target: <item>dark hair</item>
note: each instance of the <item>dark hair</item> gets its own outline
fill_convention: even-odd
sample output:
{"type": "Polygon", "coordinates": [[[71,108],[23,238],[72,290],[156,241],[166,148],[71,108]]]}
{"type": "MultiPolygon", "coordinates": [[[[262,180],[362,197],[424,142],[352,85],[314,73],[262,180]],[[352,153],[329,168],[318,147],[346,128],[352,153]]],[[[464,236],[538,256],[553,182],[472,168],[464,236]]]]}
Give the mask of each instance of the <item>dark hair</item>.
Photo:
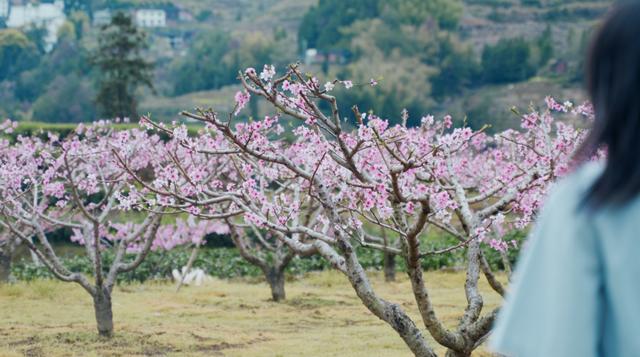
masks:
{"type": "Polygon", "coordinates": [[[624,205],[640,193],[640,0],[620,2],[614,6],[594,37],[586,65],[587,89],[595,111],[595,121],[590,133],[578,153],[578,157],[583,159],[592,156],[601,146],[607,149],[607,157],[604,171],[587,192],[584,201],[589,208],[596,209],[608,205],[624,205]]]}

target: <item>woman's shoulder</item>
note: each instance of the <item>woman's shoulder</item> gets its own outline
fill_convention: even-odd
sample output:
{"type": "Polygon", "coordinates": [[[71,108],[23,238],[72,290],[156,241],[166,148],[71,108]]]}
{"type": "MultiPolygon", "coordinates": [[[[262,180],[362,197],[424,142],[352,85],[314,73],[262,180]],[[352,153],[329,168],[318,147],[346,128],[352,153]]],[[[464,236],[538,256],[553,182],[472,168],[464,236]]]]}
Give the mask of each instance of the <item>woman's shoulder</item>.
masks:
{"type": "Polygon", "coordinates": [[[575,209],[579,207],[587,192],[601,174],[604,169],[604,162],[588,162],[581,165],[570,174],[559,180],[551,189],[544,207],[553,207],[557,212],[558,206],[562,206],[575,209]]]}
{"type": "Polygon", "coordinates": [[[579,208],[585,193],[597,178],[602,169],[600,163],[588,163],[580,166],[553,186],[520,257],[513,278],[514,285],[499,316],[491,343],[495,350],[509,355],[526,356],[594,356],[597,339],[594,335],[599,325],[597,307],[597,283],[600,277],[597,244],[597,232],[592,228],[591,221],[579,208]]]}
{"type": "Polygon", "coordinates": [[[562,179],[558,183],[558,189],[561,189],[573,191],[587,191],[596,180],[602,173],[604,169],[604,163],[600,161],[593,161],[582,164],[570,174],[562,179]]]}

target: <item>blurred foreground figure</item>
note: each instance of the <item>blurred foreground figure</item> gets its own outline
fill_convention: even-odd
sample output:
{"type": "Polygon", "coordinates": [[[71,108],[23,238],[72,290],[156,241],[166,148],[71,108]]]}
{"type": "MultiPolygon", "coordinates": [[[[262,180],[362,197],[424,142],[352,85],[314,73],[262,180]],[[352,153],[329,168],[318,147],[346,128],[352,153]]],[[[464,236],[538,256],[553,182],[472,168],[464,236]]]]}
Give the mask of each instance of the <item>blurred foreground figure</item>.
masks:
{"type": "Polygon", "coordinates": [[[602,152],[607,159],[597,163],[592,162],[579,165],[575,172],[557,185],[544,207],[514,276],[514,284],[496,324],[491,345],[497,352],[516,357],[543,356],[640,356],[640,340],[637,335],[640,329],[640,260],[637,256],[640,251],[640,162],[640,44],[640,1],[626,1],[616,5],[595,36],[587,64],[588,91],[595,109],[596,119],[590,135],[576,157],[576,163],[585,162],[602,152]]]}

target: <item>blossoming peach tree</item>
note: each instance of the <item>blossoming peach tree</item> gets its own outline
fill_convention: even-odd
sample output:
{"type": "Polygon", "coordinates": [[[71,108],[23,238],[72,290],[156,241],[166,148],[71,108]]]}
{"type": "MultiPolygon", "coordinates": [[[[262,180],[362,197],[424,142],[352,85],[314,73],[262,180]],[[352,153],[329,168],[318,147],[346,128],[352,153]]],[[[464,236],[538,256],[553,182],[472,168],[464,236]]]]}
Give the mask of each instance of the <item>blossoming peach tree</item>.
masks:
{"type": "MultiPolygon", "coordinates": [[[[521,115],[521,128],[492,135],[465,127],[454,128],[452,118],[423,117],[417,127],[407,127],[409,113],[404,112],[398,125],[353,108],[353,119],[341,118],[336,97],[330,94],[336,86],[355,87],[351,81],[333,81],[322,84],[293,65],[279,78],[271,65],[258,74],[253,68],[240,75],[244,89],[236,94],[234,112],[224,119],[210,109],[183,115],[206,124],[197,136],[189,136],[185,126],[167,126],[144,119],[142,124],[170,135],[168,143],[142,130],[112,131],[104,123],[78,129],[64,141],[51,134],[48,140],[19,137],[14,145],[0,138],[0,251],[11,252],[18,243],[26,245],[60,280],[78,282],[93,297],[99,334],[109,337],[113,332],[111,293],[118,274],[136,268],[151,249],[167,249],[186,244],[201,246],[203,231],[229,232],[244,259],[260,267],[271,285],[273,300],[284,299],[284,269],[295,255],[319,254],[345,275],[365,307],[395,330],[416,356],[432,356],[436,353],[425,337],[425,331],[452,356],[469,356],[488,336],[497,311],[485,311],[479,281],[483,275],[497,294],[504,294],[503,284],[486,261],[486,248],[504,253],[516,243],[503,239],[509,230],[526,228],[534,217],[551,182],[569,171],[571,157],[585,133],[554,119],[551,111],[570,112],[591,118],[591,108],[547,100],[548,110],[521,115]],[[467,303],[456,326],[448,326],[439,319],[421,268],[423,260],[456,249],[465,250],[466,281],[464,287],[467,303]],[[397,304],[379,297],[355,254],[358,245],[404,258],[422,328],[397,304]],[[73,240],[83,245],[93,264],[93,283],[81,274],[70,271],[61,263],[47,237],[47,231],[63,227],[73,229],[73,240]],[[274,113],[261,120],[233,122],[254,95],[264,98],[273,107],[274,113]],[[457,243],[436,251],[423,250],[431,229],[453,236],[457,243]],[[190,215],[186,223],[179,220],[173,227],[160,227],[160,217],[165,214],[190,215]],[[115,249],[115,261],[108,267],[103,267],[102,251],[115,249]],[[120,217],[132,214],[143,223],[119,222],[120,217]],[[286,121],[298,121],[286,131],[286,121]]],[[[0,130],[11,131],[15,123],[4,123],[0,130]]]]}
{"type": "MultiPolygon", "coordinates": [[[[148,137],[144,131],[138,130],[116,132],[103,122],[89,127],[79,126],[74,134],[62,140],[51,133],[46,141],[33,137],[18,137],[17,142],[0,153],[0,226],[4,232],[28,247],[59,280],[77,283],[89,293],[93,299],[98,332],[101,336],[111,337],[113,330],[111,295],[118,274],[135,269],[144,259],[151,247],[160,223],[160,213],[139,212],[134,219],[142,220],[140,224],[118,223],[122,213],[121,203],[133,181],[121,170],[112,154],[112,148],[119,148],[133,162],[133,155],[139,152],[137,148],[151,146],[156,138],[148,137]],[[69,270],[60,260],[46,233],[59,227],[73,230],[72,240],[83,245],[92,263],[93,281],[83,274],[69,270]],[[103,251],[113,248],[115,257],[110,267],[104,266],[103,251]]],[[[145,156],[140,156],[135,159],[144,163],[145,156]]]]}
{"type": "MultiPolygon", "coordinates": [[[[19,241],[10,231],[6,230],[0,229],[0,284],[7,282],[9,279],[11,271],[11,264],[14,252],[19,245],[19,241]]],[[[7,154],[6,153],[10,151],[11,147],[9,140],[0,138],[0,158],[7,154]]],[[[0,124],[0,133],[11,134],[13,131],[15,124],[9,121],[6,121],[0,124]]]]}
{"type": "Polygon", "coordinates": [[[291,251],[300,254],[319,254],[347,277],[358,297],[369,310],[395,330],[416,356],[435,356],[434,349],[424,335],[424,330],[452,356],[469,356],[484,340],[490,332],[497,310],[485,311],[479,281],[483,275],[497,294],[504,295],[504,287],[487,262],[485,248],[507,251],[514,243],[503,239],[505,232],[530,225],[552,181],[569,171],[571,157],[585,133],[554,119],[550,110],[571,111],[588,117],[592,114],[588,105],[575,107],[548,99],[549,110],[521,115],[521,130],[510,130],[494,135],[466,127],[454,128],[451,116],[438,121],[432,116],[423,117],[417,127],[407,127],[408,112],[402,113],[400,124],[392,125],[387,121],[354,108],[351,124],[341,117],[336,97],[330,94],[336,86],[353,87],[353,82],[337,80],[322,84],[293,65],[279,78],[271,65],[258,74],[253,68],[239,75],[244,89],[235,96],[236,107],[228,117],[222,118],[211,109],[182,113],[187,117],[204,123],[207,127],[194,138],[188,137],[184,126],[167,127],[145,120],[144,125],[171,133],[174,141],[194,157],[186,164],[177,160],[164,168],[191,185],[188,191],[179,192],[151,187],[163,199],[178,202],[187,210],[200,215],[218,215],[225,211],[236,224],[267,230],[291,251]],[[465,249],[466,280],[464,287],[467,304],[456,326],[446,326],[439,317],[421,267],[422,260],[455,249],[465,249]],[[400,305],[379,297],[355,254],[357,245],[379,250],[402,257],[406,264],[413,294],[423,327],[419,327],[400,305]],[[273,114],[261,120],[233,122],[253,95],[264,98],[273,107],[273,114]],[[439,230],[455,238],[456,244],[437,251],[425,251],[422,246],[429,230],[439,230]],[[384,231],[398,238],[393,242],[375,234],[384,231]],[[287,131],[284,121],[298,121],[287,131]],[[218,179],[201,180],[210,175],[217,175],[218,179]],[[212,171],[226,166],[229,172],[212,171]]]}
{"type": "MultiPolygon", "coordinates": [[[[296,255],[303,256],[314,254],[315,250],[292,249],[281,239],[275,238],[286,233],[271,228],[249,219],[244,220],[236,218],[246,213],[233,202],[233,197],[244,197],[248,200],[259,200],[263,199],[260,193],[251,187],[256,184],[250,173],[254,171],[269,175],[277,175],[275,168],[265,166],[250,156],[243,156],[235,149],[225,150],[225,137],[212,135],[208,128],[195,137],[189,137],[186,126],[181,126],[171,129],[161,123],[156,124],[143,117],[140,122],[149,127],[169,135],[171,139],[162,145],[153,145],[149,168],[149,179],[137,174],[135,164],[128,161],[114,149],[114,153],[121,165],[140,186],[139,190],[131,191],[127,199],[128,204],[151,212],[161,206],[168,213],[190,215],[190,219],[196,219],[200,222],[212,221],[214,225],[224,225],[241,257],[251,264],[261,269],[270,288],[273,301],[285,300],[285,269],[296,255]]],[[[306,206],[307,214],[302,216],[293,205],[295,219],[302,219],[307,224],[311,224],[318,217],[312,213],[320,207],[316,204],[306,206]]],[[[280,186],[272,192],[285,198],[295,194],[280,180],[280,186]]],[[[235,97],[243,101],[242,93],[235,97]]],[[[175,238],[170,238],[169,242],[175,242],[175,238]]]]}

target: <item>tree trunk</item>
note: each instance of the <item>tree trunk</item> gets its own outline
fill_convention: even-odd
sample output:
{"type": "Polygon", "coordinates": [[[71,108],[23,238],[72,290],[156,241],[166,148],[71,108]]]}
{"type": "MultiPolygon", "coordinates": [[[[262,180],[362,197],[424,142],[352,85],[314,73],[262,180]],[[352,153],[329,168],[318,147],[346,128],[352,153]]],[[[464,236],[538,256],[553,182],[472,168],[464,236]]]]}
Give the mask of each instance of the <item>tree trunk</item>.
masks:
{"type": "Polygon", "coordinates": [[[446,351],[445,357],[469,357],[471,356],[471,352],[467,353],[463,352],[459,352],[450,349],[446,351]]]}
{"type": "Polygon", "coordinates": [[[111,338],[113,335],[113,318],[111,297],[111,293],[107,291],[103,291],[107,289],[98,289],[94,298],[94,307],[98,331],[99,335],[102,337],[111,338]]]}
{"type": "Polygon", "coordinates": [[[396,267],[395,254],[386,252],[384,252],[384,271],[385,281],[387,282],[391,282],[395,281],[396,271],[396,267]]]}
{"type": "Polygon", "coordinates": [[[12,256],[9,252],[5,252],[1,250],[0,251],[0,284],[9,282],[8,281],[11,273],[11,266],[12,256]]]}
{"type": "Polygon", "coordinates": [[[399,305],[391,303],[378,297],[373,290],[363,269],[357,259],[352,247],[348,247],[344,265],[347,268],[345,273],[359,298],[368,309],[379,318],[389,324],[400,336],[416,357],[437,357],[436,353],[429,347],[420,330],[406,313],[402,309],[399,305]]]}
{"type": "Polygon", "coordinates": [[[285,277],[284,270],[275,268],[271,268],[265,272],[267,281],[270,285],[272,296],[273,301],[278,302],[285,300],[286,295],[285,292],[285,277]]]}

